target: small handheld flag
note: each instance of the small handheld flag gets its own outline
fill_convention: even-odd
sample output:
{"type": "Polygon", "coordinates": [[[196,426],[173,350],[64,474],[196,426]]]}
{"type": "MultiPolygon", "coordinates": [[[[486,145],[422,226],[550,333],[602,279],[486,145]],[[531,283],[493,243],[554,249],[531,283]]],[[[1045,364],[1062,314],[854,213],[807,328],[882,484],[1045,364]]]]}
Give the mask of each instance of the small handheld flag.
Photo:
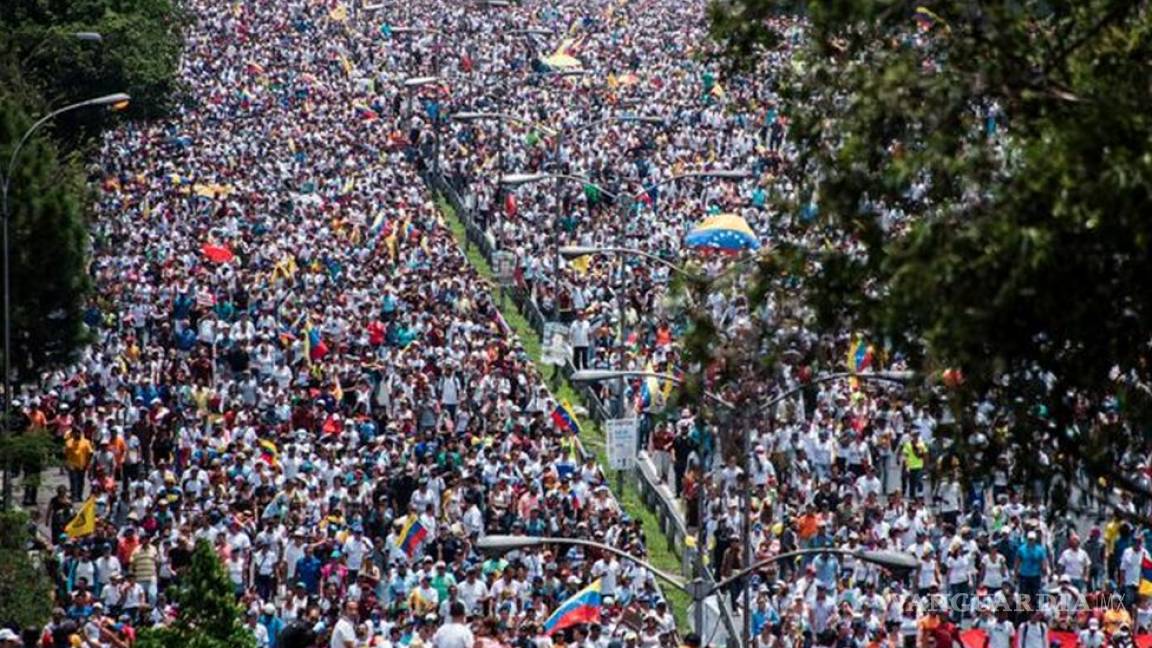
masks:
{"type": "Polygon", "coordinates": [[[856,336],[849,348],[847,359],[848,370],[853,373],[858,373],[866,370],[872,367],[874,353],[873,348],[864,341],[862,337],[856,336]]]}
{"type": "Polygon", "coordinates": [[[268,439],[260,439],[258,443],[261,449],[261,459],[270,466],[275,467],[280,466],[278,461],[279,453],[276,443],[268,439]]]}
{"type": "Polygon", "coordinates": [[[549,635],[572,626],[585,623],[598,623],[601,618],[601,579],[597,580],[562,603],[543,624],[544,632],[549,635]]]}
{"type": "Polygon", "coordinates": [[[75,516],[65,527],[65,533],[71,538],[76,538],[92,534],[95,530],[96,521],[95,506],[95,498],[90,496],[81,507],[75,516]]]}
{"type": "Polygon", "coordinates": [[[401,530],[397,537],[397,545],[409,558],[413,557],[416,551],[427,537],[428,532],[419,521],[418,517],[413,514],[408,520],[401,530]]]}
{"type": "Polygon", "coordinates": [[[569,402],[566,400],[556,406],[551,415],[552,420],[558,430],[579,435],[581,430],[578,422],[573,412],[573,408],[569,402]]]}

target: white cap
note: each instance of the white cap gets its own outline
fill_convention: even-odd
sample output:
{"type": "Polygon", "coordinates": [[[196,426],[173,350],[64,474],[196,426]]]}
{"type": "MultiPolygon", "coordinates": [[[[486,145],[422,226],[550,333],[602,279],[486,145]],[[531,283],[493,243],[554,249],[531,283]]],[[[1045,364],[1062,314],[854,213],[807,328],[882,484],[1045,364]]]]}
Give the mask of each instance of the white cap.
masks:
{"type": "Polygon", "coordinates": [[[0,628],[0,641],[20,641],[20,637],[11,630],[7,628],[0,628]]]}

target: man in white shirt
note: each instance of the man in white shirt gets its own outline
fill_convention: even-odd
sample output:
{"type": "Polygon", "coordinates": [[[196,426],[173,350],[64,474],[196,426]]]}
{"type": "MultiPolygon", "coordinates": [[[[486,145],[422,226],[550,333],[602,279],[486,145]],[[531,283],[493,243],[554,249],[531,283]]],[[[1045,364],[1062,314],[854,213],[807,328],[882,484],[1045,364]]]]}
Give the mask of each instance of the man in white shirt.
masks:
{"type": "Polygon", "coordinates": [[[1099,620],[1096,618],[1090,618],[1088,628],[1080,631],[1078,638],[1078,646],[1085,648],[1102,648],[1105,641],[1104,633],[1099,629],[1099,620]]]}
{"type": "Polygon", "coordinates": [[[467,613],[476,614],[481,611],[483,602],[487,597],[488,593],[488,588],[486,584],[477,578],[478,570],[476,566],[469,567],[466,579],[457,586],[460,599],[465,604],[467,613]]]}
{"type": "Polygon", "coordinates": [[[345,540],[342,550],[347,559],[347,564],[350,579],[355,579],[362,568],[365,556],[371,553],[373,546],[371,541],[363,535],[363,530],[361,526],[357,524],[352,527],[352,535],[345,540]]]}
{"type": "Polygon", "coordinates": [[[1091,561],[1086,551],[1080,547],[1080,540],[1076,534],[1072,534],[1069,539],[1068,547],[1062,552],[1057,562],[1063,574],[1069,577],[1072,585],[1080,591],[1084,590],[1087,575],[1091,566],[1091,561]]]}
{"type": "Polygon", "coordinates": [[[1012,623],[1007,618],[1007,612],[1003,610],[999,611],[994,618],[991,612],[991,607],[986,606],[981,612],[980,618],[976,621],[976,627],[985,631],[988,641],[987,648],[1011,648],[1015,629],[1012,623]]]}
{"type": "Polygon", "coordinates": [[[474,642],[474,637],[466,622],[466,614],[463,602],[457,601],[452,604],[450,609],[451,621],[438,629],[431,639],[435,648],[473,648],[474,642]]]}
{"type": "Polygon", "coordinates": [[[1135,535],[1132,545],[1125,549],[1120,559],[1120,569],[1122,577],[1124,602],[1127,607],[1135,605],[1141,577],[1144,554],[1143,540],[1140,535],[1135,535]]]}
{"type": "Polygon", "coordinates": [[[356,648],[357,644],[356,627],[356,623],[358,619],[358,604],[354,601],[348,601],[344,607],[344,612],[340,617],[333,628],[329,648],[356,648]]]}
{"type": "Polygon", "coordinates": [[[1043,613],[1037,610],[1032,616],[1030,620],[1023,624],[1020,629],[1019,648],[1049,648],[1049,633],[1048,626],[1043,620],[1043,613]]]}

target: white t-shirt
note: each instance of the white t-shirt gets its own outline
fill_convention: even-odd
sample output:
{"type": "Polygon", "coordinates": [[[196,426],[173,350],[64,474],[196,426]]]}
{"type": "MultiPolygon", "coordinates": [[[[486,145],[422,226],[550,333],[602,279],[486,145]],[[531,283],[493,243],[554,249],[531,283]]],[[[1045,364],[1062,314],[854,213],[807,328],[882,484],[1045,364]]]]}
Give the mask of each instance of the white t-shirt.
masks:
{"type": "Polygon", "coordinates": [[[1082,580],[1086,575],[1090,562],[1087,552],[1081,548],[1074,549],[1068,548],[1062,552],[1058,562],[1064,573],[1074,580],[1082,580]]]}
{"type": "Polygon", "coordinates": [[[1019,648],[1048,648],[1049,644],[1048,637],[1048,628],[1046,624],[1028,621],[1021,626],[1019,648]]]}
{"type": "Polygon", "coordinates": [[[330,648],[355,648],[357,641],[355,627],[353,623],[345,617],[342,616],[334,626],[330,642],[330,648]]]}
{"type": "Polygon", "coordinates": [[[984,561],[984,572],[982,584],[991,589],[999,589],[1003,584],[1006,574],[1006,560],[1004,556],[997,553],[994,559],[990,556],[985,556],[984,561]]]}
{"type": "Polygon", "coordinates": [[[1011,648],[1015,628],[1011,622],[1006,620],[993,620],[986,629],[988,635],[989,643],[988,648],[1011,648]]]}
{"type": "Polygon", "coordinates": [[[945,563],[948,569],[948,581],[949,585],[953,585],[967,583],[969,579],[970,569],[970,560],[968,555],[961,552],[955,556],[949,556],[945,559],[945,563]]]}
{"type": "Polygon", "coordinates": [[[473,634],[467,625],[453,622],[441,626],[433,636],[432,641],[435,648],[473,648],[474,640],[473,634]]]}
{"type": "Polygon", "coordinates": [[[372,547],[371,543],[367,538],[363,537],[350,536],[345,542],[343,546],[343,552],[347,558],[347,568],[358,571],[362,568],[363,561],[365,556],[372,547]]]}
{"type": "Polygon", "coordinates": [[[1122,555],[1120,568],[1122,572],[1124,585],[1135,587],[1139,585],[1143,557],[1144,553],[1143,548],[1137,550],[1133,547],[1127,547],[1122,555]]]}

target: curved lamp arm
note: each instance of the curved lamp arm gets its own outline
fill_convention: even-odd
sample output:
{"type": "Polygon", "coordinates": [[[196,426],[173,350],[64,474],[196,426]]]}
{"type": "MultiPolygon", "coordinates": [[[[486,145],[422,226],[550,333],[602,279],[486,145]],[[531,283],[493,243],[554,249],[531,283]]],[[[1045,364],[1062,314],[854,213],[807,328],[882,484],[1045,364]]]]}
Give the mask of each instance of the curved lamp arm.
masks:
{"type": "Polygon", "coordinates": [[[614,115],[589,122],[581,124],[568,130],[567,134],[573,135],[596,127],[610,122],[641,123],[656,125],[664,125],[666,122],[662,118],[654,116],[621,114],[623,115],[614,115]]]}
{"type": "Polygon", "coordinates": [[[594,548],[613,554],[619,557],[636,563],[663,580],[684,592],[688,591],[682,579],[658,568],[646,561],[615,547],[594,541],[574,538],[517,536],[510,535],[491,535],[480,538],[473,546],[479,553],[500,555],[511,551],[547,545],[570,545],[594,548]]]}
{"type": "Polygon", "coordinates": [[[5,172],[2,186],[3,216],[6,220],[10,216],[9,205],[9,193],[12,176],[21,151],[29,139],[40,127],[61,114],[89,106],[98,106],[109,105],[129,101],[129,95],[124,93],[115,93],[74,103],[52,111],[38,119],[21,137],[13,151],[5,172]]]}
{"type": "Polygon", "coordinates": [[[462,112],[451,115],[449,118],[455,121],[471,121],[490,120],[507,121],[527,126],[538,128],[553,136],[557,131],[553,128],[544,124],[510,114],[506,113],[472,112],[462,112]]]}
{"type": "MultiPolygon", "coordinates": [[[[891,371],[866,373],[836,372],[822,376],[788,390],[774,397],[758,409],[758,411],[766,410],[812,385],[848,378],[856,378],[860,380],[905,383],[915,377],[915,373],[910,371],[891,371]]],[[[685,381],[673,375],[656,372],[621,370],[582,370],[573,373],[570,380],[577,382],[593,382],[632,377],[650,377],[672,382],[680,386],[684,385],[685,381]]],[[[710,400],[728,409],[736,410],[736,405],[718,395],[704,390],[703,395],[710,400]]]]}
{"type": "MultiPolygon", "coordinates": [[[[535,174],[512,174],[500,178],[503,184],[517,185],[528,184],[553,179],[561,179],[580,182],[595,187],[603,194],[615,200],[620,198],[620,194],[608,191],[587,177],[569,174],[537,173],[535,174]]],[[[714,178],[741,179],[749,176],[748,172],[737,170],[718,170],[716,171],[707,171],[689,172],[671,176],[651,185],[644,187],[639,191],[627,196],[635,200],[638,199],[652,189],[686,178],[714,178]]]]}
{"type": "Polygon", "coordinates": [[[563,258],[570,259],[595,254],[616,254],[642,257],[654,263],[665,267],[683,276],[691,278],[695,276],[684,268],[670,261],[651,253],[639,249],[622,247],[594,247],[572,246],[561,246],[558,251],[563,258]]]}
{"type": "Polygon", "coordinates": [[[778,562],[806,555],[831,554],[850,556],[860,560],[898,571],[906,571],[918,568],[920,561],[910,553],[897,551],[883,550],[867,550],[863,549],[853,550],[835,547],[802,549],[783,553],[761,561],[737,572],[718,582],[708,590],[708,594],[721,590],[751,573],[778,562]]]}
{"type": "MultiPolygon", "coordinates": [[[[685,386],[685,381],[673,375],[657,372],[622,370],[581,370],[573,373],[569,379],[574,382],[597,382],[631,377],[655,378],[659,380],[671,382],[681,387],[685,386]]],[[[704,397],[725,408],[734,410],[736,406],[720,396],[708,391],[703,391],[704,397]]]]}

